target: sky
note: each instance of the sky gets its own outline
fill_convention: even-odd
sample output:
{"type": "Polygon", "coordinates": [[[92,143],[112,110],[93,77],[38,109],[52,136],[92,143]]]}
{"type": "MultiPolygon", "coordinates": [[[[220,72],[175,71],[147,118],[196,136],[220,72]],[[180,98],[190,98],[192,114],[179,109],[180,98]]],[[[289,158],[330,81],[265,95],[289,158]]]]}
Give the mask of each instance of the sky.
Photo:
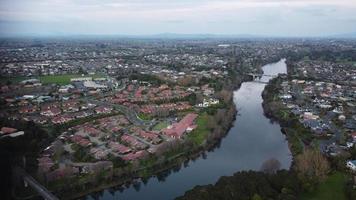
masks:
{"type": "Polygon", "coordinates": [[[303,36],[326,36],[350,33],[356,33],[356,0],[0,0],[0,36],[37,35],[146,35],[165,33],[190,34],[215,34],[238,35],[283,36],[303,36]]]}

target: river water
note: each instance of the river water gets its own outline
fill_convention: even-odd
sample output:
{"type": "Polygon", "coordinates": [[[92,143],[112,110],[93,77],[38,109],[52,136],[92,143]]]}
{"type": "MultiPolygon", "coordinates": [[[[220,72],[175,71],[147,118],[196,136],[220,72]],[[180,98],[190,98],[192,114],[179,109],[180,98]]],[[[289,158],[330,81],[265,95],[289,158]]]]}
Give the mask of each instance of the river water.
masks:
{"type": "MultiPolygon", "coordinates": [[[[164,200],[170,200],[182,195],[188,190],[197,185],[213,184],[222,176],[229,176],[238,171],[245,170],[260,170],[262,163],[270,158],[274,158],[280,161],[282,168],[289,169],[292,158],[285,136],[281,133],[279,124],[275,123],[271,123],[269,119],[264,116],[261,103],[263,102],[261,95],[264,88],[265,84],[255,81],[250,82],[244,82],[239,89],[234,92],[234,101],[237,107],[238,114],[234,123],[227,136],[223,138],[219,146],[212,151],[208,152],[194,161],[190,161],[179,169],[169,173],[165,178],[152,177],[145,183],[139,183],[136,187],[131,186],[121,191],[113,189],[109,189],[95,195],[88,195],[86,199],[92,199],[109,200],[113,199],[128,200],[151,200],[155,199],[164,200]]],[[[279,73],[286,73],[286,64],[284,58],[278,62],[265,65],[263,69],[265,75],[276,75],[279,73]]],[[[264,76],[258,80],[264,82],[268,81],[271,77],[264,76]]]]}

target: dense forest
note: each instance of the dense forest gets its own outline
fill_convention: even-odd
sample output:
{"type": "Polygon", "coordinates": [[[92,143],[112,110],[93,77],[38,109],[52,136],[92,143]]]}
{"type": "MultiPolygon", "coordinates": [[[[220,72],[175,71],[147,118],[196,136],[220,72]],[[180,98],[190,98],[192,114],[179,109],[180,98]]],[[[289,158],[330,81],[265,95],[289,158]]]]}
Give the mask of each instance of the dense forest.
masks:
{"type": "Polygon", "coordinates": [[[235,173],[232,177],[221,177],[215,185],[199,186],[195,187],[193,190],[189,191],[182,197],[177,198],[176,200],[210,200],[224,199],[228,200],[232,199],[247,200],[271,199],[278,200],[293,200],[298,199],[297,196],[301,189],[296,174],[285,170],[275,172],[275,174],[252,171],[244,171],[235,173]]]}

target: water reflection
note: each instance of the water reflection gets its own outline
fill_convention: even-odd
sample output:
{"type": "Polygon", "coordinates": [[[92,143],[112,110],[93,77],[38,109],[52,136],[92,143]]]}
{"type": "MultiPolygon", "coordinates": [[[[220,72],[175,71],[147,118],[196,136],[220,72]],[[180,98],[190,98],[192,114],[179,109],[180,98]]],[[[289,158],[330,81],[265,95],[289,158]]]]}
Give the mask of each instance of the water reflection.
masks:
{"type": "MultiPolygon", "coordinates": [[[[109,189],[99,195],[89,196],[86,199],[92,199],[97,198],[102,200],[117,199],[157,199],[168,200],[184,194],[184,192],[192,188],[197,185],[213,184],[222,176],[231,175],[237,171],[242,170],[259,170],[263,162],[271,158],[277,159],[281,164],[281,168],[289,168],[291,161],[291,157],[285,137],[280,130],[280,126],[275,123],[271,123],[269,119],[264,116],[262,106],[262,100],[261,93],[266,85],[255,82],[246,82],[241,85],[240,89],[234,92],[234,101],[237,106],[238,114],[233,126],[226,137],[219,143],[216,148],[205,153],[195,160],[188,161],[170,170],[165,171],[156,176],[144,181],[144,184],[134,185],[130,185],[123,192],[121,187],[114,192],[109,189]]],[[[286,73],[286,68],[285,59],[278,62],[263,67],[264,73],[270,75],[275,75],[279,73],[286,73]]],[[[261,81],[268,81],[271,77],[262,76],[261,81]]]]}

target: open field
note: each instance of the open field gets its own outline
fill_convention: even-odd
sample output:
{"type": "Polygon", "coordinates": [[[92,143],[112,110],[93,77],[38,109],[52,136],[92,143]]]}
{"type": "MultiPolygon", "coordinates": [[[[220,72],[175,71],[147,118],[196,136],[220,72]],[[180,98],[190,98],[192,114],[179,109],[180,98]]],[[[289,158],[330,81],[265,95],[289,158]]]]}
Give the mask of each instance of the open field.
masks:
{"type": "Polygon", "coordinates": [[[0,77],[0,84],[7,84],[7,82],[16,83],[20,82],[24,80],[29,79],[28,77],[0,77]]]}
{"type": "Polygon", "coordinates": [[[159,123],[153,127],[153,130],[158,131],[159,131],[165,128],[169,125],[167,122],[161,122],[159,123]]]}
{"type": "Polygon", "coordinates": [[[346,176],[340,172],[335,172],[335,173],[331,175],[322,183],[318,186],[314,192],[310,193],[303,194],[301,197],[302,200],[346,200],[345,189],[346,176]]]}
{"type": "Polygon", "coordinates": [[[208,127],[207,129],[208,115],[207,113],[204,113],[199,115],[196,122],[197,126],[197,128],[190,133],[188,133],[188,138],[194,142],[195,144],[199,145],[203,143],[203,142],[206,138],[206,136],[209,132],[208,127]]]}
{"type": "Polygon", "coordinates": [[[84,77],[101,78],[105,76],[98,74],[92,75],[88,75],[82,76],[79,74],[67,74],[65,75],[54,75],[40,76],[39,78],[42,84],[53,84],[53,83],[61,85],[69,84],[71,78],[84,77]]]}
{"type": "Polygon", "coordinates": [[[9,81],[13,83],[18,83],[22,81],[27,79],[38,78],[41,82],[43,84],[57,84],[62,85],[69,84],[71,78],[84,77],[100,78],[105,77],[105,76],[101,74],[87,75],[83,76],[80,74],[65,74],[63,75],[50,75],[35,77],[22,77],[24,76],[18,77],[2,77],[0,78],[0,82],[1,84],[5,84],[9,81]]]}

